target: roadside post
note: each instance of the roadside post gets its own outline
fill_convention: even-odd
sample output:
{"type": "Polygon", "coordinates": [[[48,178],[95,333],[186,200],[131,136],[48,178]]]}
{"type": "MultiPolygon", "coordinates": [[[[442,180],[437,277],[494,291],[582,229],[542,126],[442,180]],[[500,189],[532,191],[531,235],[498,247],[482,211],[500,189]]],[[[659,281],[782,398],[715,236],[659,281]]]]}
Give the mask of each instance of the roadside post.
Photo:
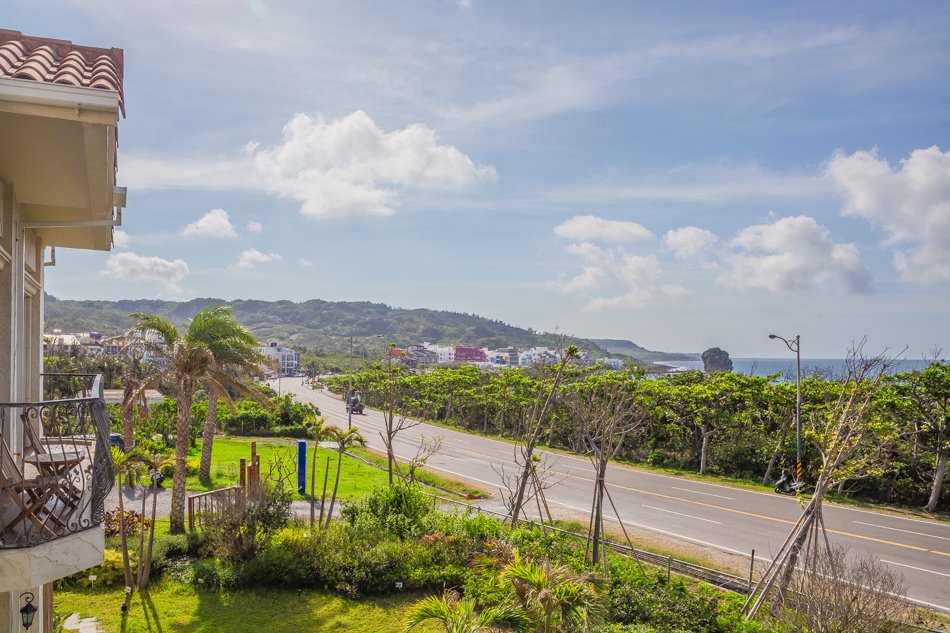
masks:
{"type": "Polygon", "coordinates": [[[302,439],[297,441],[297,478],[298,492],[301,494],[305,494],[306,490],[306,475],[307,471],[306,467],[307,455],[307,441],[302,439]]]}

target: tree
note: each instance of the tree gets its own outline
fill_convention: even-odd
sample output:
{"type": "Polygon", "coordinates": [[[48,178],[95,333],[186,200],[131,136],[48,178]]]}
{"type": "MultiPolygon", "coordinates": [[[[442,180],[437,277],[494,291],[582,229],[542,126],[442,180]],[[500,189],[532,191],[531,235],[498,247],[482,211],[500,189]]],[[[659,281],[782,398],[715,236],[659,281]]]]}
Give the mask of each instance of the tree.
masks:
{"type": "Polygon", "coordinates": [[[507,625],[520,632],[530,631],[530,620],[524,612],[511,605],[504,604],[485,609],[480,612],[475,612],[475,601],[468,598],[460,598],[457,592],[449,591],[440,597],[429,596],[418,601],[407,611],[405,618],[405,631],[411,631],[421,624],[434,620],[438,622],[446,633],[480,633],[498,630],[498,625],[507,625]]]}
{"type": "MultiPolygon", "coordinates": [[[[117,447],[112,447],[111,451],[114,464],[118,488],[120,538],[125,582],[125,586],[129,587],[133,586],[133,576],[130,561],[126,529],[126,517],[124,507],[124,493],[122,489],[123,477],[127,480],[140,473],[142,466],[141,455],[135,451],[124,452],[117,447]]],[[[140,527],[144,532],[144,524],[140,527]]]]}
{"type": "MultiPolygon", "coordinates": [[[[326,426],[327,417],[312,415],[307,418],[310,423],[307,427],[308,433],[314,442],[314,445],[311,462],[310,508],[310,528],[313,529],[315,522],[315,490],[316,460],[317,452],[320,442],[331,438],[330,427],[326,426]]],[[[326,483],[326,475],[325,473],[324,489],[325,491],[326,483]]],[[[321,523],[323,509],[321,501],[321,523]]]]}
{"type": "Polygon", "coordinates": [[[929,497],[926,507],[927,511],[934,512],[938,504],[947,470],[948,460],[950,456],[950,363],[935,361],[924,370],[902,374],[895,377],[897,393],[904,399],[904,411],[914,424],[914,441],[916,446],[921,446],[934,454],[934,473],[929,497]]]}
{"type": "Polygon", "coordinates": [[[516,480],[516,487],[511,507],[511,513],[512,525],[517,523],[525,501],[525,492],[531,479],[534,465],[533,457],[536,445],[544,429],[544,423],[549,409],[557,393],[569,362],[579,354],[576,346],[570,345],[564,351],[561,356],[560,362],[550,383],[541,379],[536,393],[535,402],[530,422],[532,426],[530,433],[524,440],[523,444],[517,447],[515,456],[521,467],[521,471],[516,480]]]}
{"type": "Polygon", "coordinates": [[[152,388],[161,383],[162,373],[160,367],[150,363],[143,363],[141,356],[133,350],[131,359],[123,367],[121,374],[124,385],[121,409],[121,415],[123,423],[123,435],[124,447],[125,451],[130,451],[135,447],[134,424],[136,411],[143,415],[147,415],[147,399],[145,394],[146,390],[152,388]]]}
{"type": "MultiPolygon", "coordinates": [[[[271,361],[257,351],[257,341],[249,331],[235,318],[231,309],[223,305],[207,309],[194,318],[188,332],[194,341],[200,341],[206,345],[215,363],[217,372],[255,373],[271,361]]],[[[218,399],[223,396],[230,402],[230,396],[227,390],[220,389],[217,380],[209,378],[204,380],[208,401],[206,419],[202,435],[202,448],[199,466],[199,480],[209,483],[213,442],[216,429],[218,399]]],[[[240,380],[234,380],[230,386],[242,396],[260,399],[264,396],[240,380]]]]}
{"type": "MultiPolygon", "coordinates": [[[[152,501],[150,517],[149,534],[147,547],[144,547],[144,524],[142,538],[140,542],[138,577],[138,586],[140,590],[148,586],[150,576],[157,509],[157,490],[162,477],[160,469],[171,462],[169,455],[162,453],[152,453],[142,452],[141,457],[142,463],[148,470],[149,478],[151,482],[151,493],[152,501]]],[[[143,493],[143,509],[146,496],[143,493]]]]}
{"type": "Polygon", "coordinates": [[[176,400],[175,469],[173,479],[170,518],[170,532],[182,534],[185,530],[185,487],[190,424],[190,414],[195,392],[201,383],[213,384],[219,393],[243,390],[243,385],[229,373],[218,365],[207,342],[207,331],[212,329],[221,319],[220,313],[212,307],[197,313],[183,334],[171,322],[157,315],[141,313],[130,314],[134,323],[127,336],[148,351],[167,360],[166,374],[175,384],[176,400]]]}
{"type": "MultiPolygon", "coordinates": [[[[397,435],[404,430],[420,424],[418,420],[402,415],[396,415],[402,402],[403,387],[400,383],[402,370],[393,366],[393,359],[396,346],[393,342],[388,352],[386,371],[385,391],[384,428],[380,435],[386,448],[387,454],[388,482],[392,486],[394,479],[394,470],[397,466],[397,462],[394,449],[394,442],[397,435]]],[[[416,412],[424,415],[424,411],[416,412]]]]}
{"type": "Polygon", "coordinates": [[[353,446],[358,445],[364,447],[366,446],[366,441],[357,428],[353,427],[345,431],[332,425],[328,430],[330,436],[337,444],[338,459],[337,460],[335,480],[334,486],[324,528],[328,528],[331,520],[337,494],[341,471],[342,456],[347,449],[353,446]]]}

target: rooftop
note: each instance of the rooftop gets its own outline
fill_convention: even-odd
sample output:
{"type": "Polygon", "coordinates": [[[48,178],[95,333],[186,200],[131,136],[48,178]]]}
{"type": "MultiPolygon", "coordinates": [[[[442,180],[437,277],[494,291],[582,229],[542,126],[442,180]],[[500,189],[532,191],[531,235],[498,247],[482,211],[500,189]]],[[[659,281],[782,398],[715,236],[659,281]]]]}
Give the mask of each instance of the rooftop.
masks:
{"type": "Polygon", "coordinates": [[[54,83],[80,87],[114,91],[119,93],[119,104],[124,116],[123,79],[124,57],[122,49],[114,48],[108,49],[77,45],[65,40],[27,36],[17,31],[0,29],[0,78],[23,79],[46,83],[54,83]]]}

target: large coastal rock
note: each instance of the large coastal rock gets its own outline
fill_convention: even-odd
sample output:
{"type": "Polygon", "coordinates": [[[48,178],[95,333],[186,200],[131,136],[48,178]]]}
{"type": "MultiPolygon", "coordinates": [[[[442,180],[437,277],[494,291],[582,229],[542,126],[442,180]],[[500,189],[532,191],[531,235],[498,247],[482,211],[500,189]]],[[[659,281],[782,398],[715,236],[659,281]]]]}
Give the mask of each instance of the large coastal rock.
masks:
{"type": "Polygon", "coordinates": [[[704,371],[708,373],[718,372],[722,371],[727,372],[731,372],[733,368],[733,364],[727,352],[717,347],[708,349],[702,353],[701,357],[704,364],[704,371]]]}

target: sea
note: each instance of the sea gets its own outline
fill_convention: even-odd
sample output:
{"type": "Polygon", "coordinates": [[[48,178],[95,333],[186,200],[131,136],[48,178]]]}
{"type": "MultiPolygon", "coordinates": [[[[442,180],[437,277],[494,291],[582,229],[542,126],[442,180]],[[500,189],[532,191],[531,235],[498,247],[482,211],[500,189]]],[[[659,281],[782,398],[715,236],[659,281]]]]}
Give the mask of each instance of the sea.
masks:
{"type": "MultiPolygon", "coordinates": [[[[781,372],[780,380],[789,380],[794,381],[796,377],[796,364],[794,358],[731,358],[734,372],[755,376],[764,376],[781,372]]],[[[801,358],[802,377],[817,374],[831,378],[841,377],[846,374],[846,359],[811,359],[801,358]]],[[[895,362],[890,373],[899,373],[923,369],[930,365],[930,361],[904,359],[895,362]]],[[[703,360],[658,360],[657,364],[668,366],[682,371],[689,370],[703,370],[703,360]]]]}

